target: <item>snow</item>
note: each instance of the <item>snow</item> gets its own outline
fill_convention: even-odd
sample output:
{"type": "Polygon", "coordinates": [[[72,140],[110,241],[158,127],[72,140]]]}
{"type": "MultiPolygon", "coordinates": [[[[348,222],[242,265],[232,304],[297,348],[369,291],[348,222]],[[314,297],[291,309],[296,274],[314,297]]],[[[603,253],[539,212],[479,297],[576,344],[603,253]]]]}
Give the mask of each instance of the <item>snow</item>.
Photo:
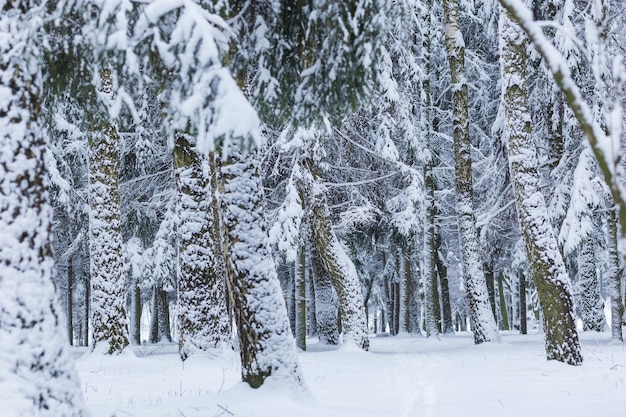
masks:
{"type": "MultiPolygon", "coordinates": [[[[626,378],[626,350],[623,344],[610,343],[610,333],[582,333],[584,361],[583,366],[573,367],[545,359],[542,334],[521,335],[505,331],[502,343],[474,346],[471,334],[463,333],[437,341],[419,336],[372,337],[370,353],[348,346],[337,349],[308,340],[308,351],[299,353],[299,358],[309,391],[303,394],[285,387],[252,389],[240,382],[238,354],[230,352],[217,359],[195,356],[181,364],[175,345],[164,345],[135,347],[133,352],[114,357],[85,353],[76,362],[86,400],[93,417],[129,416],[140,417],[250,416],[349,417],[456,416],[472,417],[507,416],[550,416],[587,417],[593,415],[617,416],[626,414],[625,382],[626,378]]],[[[84,351],[74,350],[77,356],[84,351]]]]}

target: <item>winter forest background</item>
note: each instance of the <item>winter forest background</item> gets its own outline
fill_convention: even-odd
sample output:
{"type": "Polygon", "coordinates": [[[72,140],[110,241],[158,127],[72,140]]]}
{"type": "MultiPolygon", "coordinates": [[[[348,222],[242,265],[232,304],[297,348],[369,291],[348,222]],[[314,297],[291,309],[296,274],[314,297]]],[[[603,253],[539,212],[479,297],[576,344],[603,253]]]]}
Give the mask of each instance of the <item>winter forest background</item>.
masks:
{"type": "MultiPolygon", "coordinates": [[[[356,385],[384,399],[388,388],[371,388],[372,373],[388,365],[395,385],[417,384],[410,405],[389,415],[474,415],[436,405],[431,384],[451,384],[432,368],[452,362],[457,373],[479,355],[491,358],[462,379],[485,371],[515,374],[533,368],[558,376],[550,387],[572,382],[570,364],[623,390],[626,361],[623,342],[626,197],[624,186],[626,8],[616,0],[355,0],[263,1],[191,0],[0,0],[0,399],[9,416],[52,416],[127,415],[120,404],[98,403],[105,393],[94,383],[131,388],[127,410],[142,402],[139,386],[162,389],[149,367],[177,368],[169,374],[180,381],[180,391],[166,391],[174,414],[150,402],[149,415],[237,415],[219,401],[258,407],[238,415],[278,415],[263,400],[276,394],[265,386],[281,387],[300,402],[279,401],[287,415],[326,415],[308,396],[311,390],[323,399],[323,379],[345,400],[354,394],[333,373],[360,369],[356,385]],[[542,345],[541,362],[524,350],[542,345]],[[237,380],[244,381],[222,396],[212,397],[237,380]],[[121,375],[145,375],[132,385],[121,375]],[[189,378],[198,387],[184,391],[183,378],[189,378]],[[498,346],[491,350],[477,350],[472,345],[498,346]]],[[[611,410],[624,413],[626,404],[620,399],[611,410]]],[[[368,411],[383,417],[388,408],[368,411]]]]}

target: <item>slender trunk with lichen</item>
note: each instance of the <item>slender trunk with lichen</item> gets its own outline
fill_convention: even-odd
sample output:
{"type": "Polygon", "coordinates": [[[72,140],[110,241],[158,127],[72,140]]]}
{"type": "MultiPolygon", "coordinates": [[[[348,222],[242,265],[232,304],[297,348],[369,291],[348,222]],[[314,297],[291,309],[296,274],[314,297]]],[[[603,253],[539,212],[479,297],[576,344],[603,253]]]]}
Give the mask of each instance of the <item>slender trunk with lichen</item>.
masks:
{"type": "Polygon", "coordinates": [[[488,292],[485,281],[485,277],[480,256],[481,250],[476,225],[473,203],[473,182],[468,107],[468,90],[465,66],[465,46],[459,24],[459,5],[457,0],[443,0],[446,46],[452,81],[453,127],[457,212],[459,228],[459,240],[461,248],[462,273],[470,314],[475,343],[499,341],[498,330],[490,308],[488,292]]]}
{"type": "Polygon", "coordinates": [[[521,29],[510,20],[509,13],[502,9],[500,17],[500,37],[502,84],[502,103],[505,115],[505,124],[504,135],[508,142],[510,168],[516,196],[517,210],[528,259],[542,309],[545,334],[546,357],[574,365],[582,363],[581,349],[575,326],[573,310],[574,305],[571,287],[552,227],[549,222],[546,205],[539,187],[538,162],[535,147],[531,133],[530,108],[528,102],[528,90],[525,82],[526,48],[526,39],[521,29]]]}
{"type": "MultiPolygon", "coordinates": [[[[607,249],[608,267],[606,274],[606,279],[608,283],[611,300],[611,321],[612,339],[615,340],[623,341],[622,324],[624,310],[624,306],[622,298],[622,280],[619,271],[619,256],[617,246],[618,240],[616,208],[612,207],[609,210],[607,226],[608,228],[607,249]]],[[[609,196],[607,199],[610,205],[614,205],[612,200],[609,196]]]]}
{"type": "Polygon", "coordinates": [[[307,204],[311,211],[311,228],[313,232],[313,239],[321,261],[331,280],[339,298],[339,305],[344,341],[351,341],[364,350],[369,350],[369,341],[367,331],[364,304],[360,281],[354,264],[350,259],[343,248],[333,230],[328,205],[323,187],[313,178],[313,173],[312,161],[307,160],[304,165],[308,170],[309,180],[306,187],[307,204]]]}

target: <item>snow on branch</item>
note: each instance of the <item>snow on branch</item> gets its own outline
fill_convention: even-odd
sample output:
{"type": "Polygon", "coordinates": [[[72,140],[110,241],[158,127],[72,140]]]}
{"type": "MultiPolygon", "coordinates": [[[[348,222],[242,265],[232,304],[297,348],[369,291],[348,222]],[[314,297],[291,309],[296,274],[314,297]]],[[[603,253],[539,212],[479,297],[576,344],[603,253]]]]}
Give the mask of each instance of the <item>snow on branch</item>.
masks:
{"type": "Polygon", "coordinates": [[[244,138],[252,141],[252,145],[259,146],[261,141],[260,123],[257,115],[228,70],[221,62],[229,50],[229,42],[232,32],[224,20],[190,0],[156,0],[148,5],[140,16],[134,28],[134,36],[139,45],[147,41],[153,54],[157,57],[164,68],[167,86],[162,95],[167,117],[165,124],[172,141],[174,135],[183,132],[195,139],[195,146],[199,152],[211,152],[220,144],[224,152],[228,150],[230,138],[244,138]]]}

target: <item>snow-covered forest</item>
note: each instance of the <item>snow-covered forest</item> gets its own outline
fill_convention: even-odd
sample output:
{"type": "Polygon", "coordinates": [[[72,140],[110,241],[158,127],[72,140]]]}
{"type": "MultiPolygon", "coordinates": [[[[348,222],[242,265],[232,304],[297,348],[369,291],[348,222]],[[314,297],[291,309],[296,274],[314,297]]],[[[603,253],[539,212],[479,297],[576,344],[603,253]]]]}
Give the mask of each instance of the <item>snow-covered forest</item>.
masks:
{"type": "Polygon", "coordinates": [[[0,0],[0,414],[7,417],[160,416],[488,416],[625,414],[626,351],[623,340],[626,263],[626,114],[626,7],[619,0],[0,0]]]}

